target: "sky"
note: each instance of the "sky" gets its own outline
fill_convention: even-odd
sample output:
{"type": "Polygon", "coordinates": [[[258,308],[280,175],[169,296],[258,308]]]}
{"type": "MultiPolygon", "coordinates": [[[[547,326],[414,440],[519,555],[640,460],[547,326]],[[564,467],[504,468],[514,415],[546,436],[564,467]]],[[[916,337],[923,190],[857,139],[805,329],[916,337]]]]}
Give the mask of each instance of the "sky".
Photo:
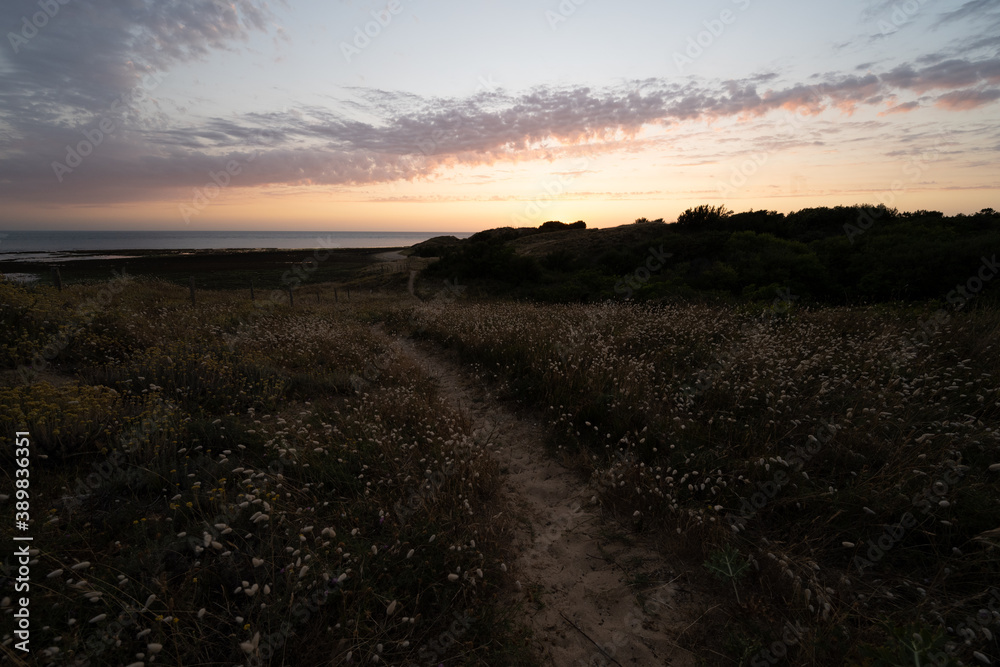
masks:
{"type": "Polygon", "coordinates": [[[817,206],[884,203],[899,209],[971,213],[1000,204],[1000,0],[842,0],[832,3],[779,0],[388,0],[3,0],[0,11],[0,230],[51,229],[475,231],[498,226],[536,226],[548,220],[585,221],[592,227],[615,226],[642,217],[672,221],[685,209],[702,204],[786,212],[817,206]]]}

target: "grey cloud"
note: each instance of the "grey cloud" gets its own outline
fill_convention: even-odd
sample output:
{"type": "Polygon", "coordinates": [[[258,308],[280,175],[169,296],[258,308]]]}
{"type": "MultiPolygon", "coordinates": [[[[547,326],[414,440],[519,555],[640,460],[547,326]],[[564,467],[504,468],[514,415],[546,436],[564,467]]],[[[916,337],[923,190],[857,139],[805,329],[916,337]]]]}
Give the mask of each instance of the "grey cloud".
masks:
{"type": "MultiPolygon", "coordinates": [[[[357,89],[339,111],[315,105],[290,112],[247,113],[237,118],[209,118],[189,128],[175,125],[153,105],[128,118],[128,130],[117,134],[57,184],[51,162],[64,159],[67,145],[76,146],[89,122],[65,122],[60,112],[88,108],[84,92],[72,103],[73,86],[53,95],[49,114],[34,115],[28,112],[47,91],[42,84],[22,95],[9,88],[0,88],[0,119],[12,118],[9,129],[0,125],[5,154],[0,157],[0,196],[47,201],[94,201],[117,198],[140,199],[147,195],[199,187],[232,160],[243,166],[235,187],[275,184],[323,185],[362,184],[428,177],[454,164],[486,164],[515,159],[548,159],[630,147],[629,141],[644,127],[723,118],[759,117],[779,109],[813,114],[832,107],[849,113],[859,106],[880,106],[903,91],[939,90],[938,107],[956,110],[969,109],[996,101],[996,89],[986,87],[1000,78],[1000,58],[975,61],[955,58],[922,66],[900,66],[882,74],[821,74],[805,82],[780,86],[772,73],[739,80],[700,83],[650,79],[599,88],[576,86],[542,86],[517,94],[501,91],[460,98],[426,98],[410,93],[357,89]]],[[[137,1],[144,27],[136,39],[148,62],[165,63],[202,56],[201,46],[177,44],[167,53],[158,53],[149,40],[177,35],[175,21],[197,23],[199,15],[168,1],[156,11],[137,1]]],[[[214,14],[215,2],[194,3],[206,10],[195,33],[221,48],[264,26],[264,15],[244,8],[258,6],[239,2],[236,10],[214,14]]],[[[805,134],[790,139],[774,138],[764,141],[777,149],[822,141],[822,137],[805,134]]],[[[110,55],[106,74],[113,82],[119,69],[110,55]]],[[[903,101],[889,111],[901,112],[921,105],[903,101]]],[[[120,83],[106,83],[101,90],[119,91],[120,83]]]]}

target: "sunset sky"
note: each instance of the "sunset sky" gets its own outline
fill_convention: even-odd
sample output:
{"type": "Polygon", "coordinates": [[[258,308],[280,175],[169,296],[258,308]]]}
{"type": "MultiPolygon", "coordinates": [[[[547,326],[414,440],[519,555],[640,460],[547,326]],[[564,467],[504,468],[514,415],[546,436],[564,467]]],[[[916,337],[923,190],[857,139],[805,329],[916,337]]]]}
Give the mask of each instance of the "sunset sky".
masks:
{"type": "Polygon", "coordinates": [[[783,0],[711,0],[695,3],[670,0],[286,0],[2,0],[0,24],[0,229],[281,229],[473,231],[491,227],[583,219],[595,227],[623,224],[641,216],[671,220],[685,208],[704,203],[788,212],[806,206],[884,202],[903,210],[930,209],[970,213],[1000,204],[1000,0],[840,0],[837,4],[783,0]]]}

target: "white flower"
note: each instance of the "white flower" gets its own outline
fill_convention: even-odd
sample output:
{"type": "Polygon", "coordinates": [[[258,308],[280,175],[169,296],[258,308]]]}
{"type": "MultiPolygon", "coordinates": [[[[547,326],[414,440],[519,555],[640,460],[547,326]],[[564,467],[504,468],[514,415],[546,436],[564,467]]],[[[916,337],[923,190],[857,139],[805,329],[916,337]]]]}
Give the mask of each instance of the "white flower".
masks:
{"type": "Polygon", "coordinates": [[[252,640],[243,642],[240,643],[240,647],[245,653],[249,654],[253,653],[256,649],[259,643],[260,637],[260,633],[256,632],[252,640]]]}

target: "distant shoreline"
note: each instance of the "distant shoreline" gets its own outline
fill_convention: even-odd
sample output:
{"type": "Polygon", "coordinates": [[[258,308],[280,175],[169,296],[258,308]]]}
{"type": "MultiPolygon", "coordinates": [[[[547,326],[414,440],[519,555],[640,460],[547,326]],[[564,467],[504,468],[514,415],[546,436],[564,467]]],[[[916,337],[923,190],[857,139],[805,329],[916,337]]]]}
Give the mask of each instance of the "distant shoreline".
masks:
{"type": "MultiPolygon", "coordinates": [[[[270,247],[248,248],[242,247],[222,248],[132,248],[89,250],[33,251],[13,251],[0,254],[0,265],[12,263],[23,264],[42,264],[47,265],[99,260],[123,260],[166,256],[217,255],[299,252],[311,252],[317,249],[325,249],[321,246],[304,246],[297,248],[278,248],[270,247]]],[[[412,247],[399,245],[379,247],[336,247],[324,248],[330,251],[372,254],[381,261],[391,261],[391,259],[405,259],[402,255],[390,258],[384,257],[412,247]]]]}
{"type": "Polygon", "coordinates": [[[392,246],[357,248],[326,248],[314,247],[292,249],[258,248],[216,249],[120,249],[92,251],[14,252],[0,254],[0,274],[18,282],[54,284],[54,273],[57,268],[64,283],[108,280],[121,273],[162,279],[178,283],[185,283],[193,278],[202,286],[222,289],[248,286],[252,279],[261,287],[281,283],[281,277],[291,270],[308,274],[311,282],[343,282],[355,279],[366,266],[397,263],[407,258],[399,252],[411,246],[392,246]]]}
{"type": "Polygon", "coordinates": [[[44,253],[48,256],[73,256],[78,253],[103,254],[147,253],[154,251],[215,251],[228,252],[251,251],[285,251],[333,248],[348,250],[385,249],[408,247],[442,235],[452,235],[462,238],[471,236],[473,232],[445,233],[434,231],[394,232],[376,231],[276,231],[272,232],[156,231],[91,232],[87,231],[6,231],[0,230],[0,261],[23,258],[22,253],[44,253]]]}

